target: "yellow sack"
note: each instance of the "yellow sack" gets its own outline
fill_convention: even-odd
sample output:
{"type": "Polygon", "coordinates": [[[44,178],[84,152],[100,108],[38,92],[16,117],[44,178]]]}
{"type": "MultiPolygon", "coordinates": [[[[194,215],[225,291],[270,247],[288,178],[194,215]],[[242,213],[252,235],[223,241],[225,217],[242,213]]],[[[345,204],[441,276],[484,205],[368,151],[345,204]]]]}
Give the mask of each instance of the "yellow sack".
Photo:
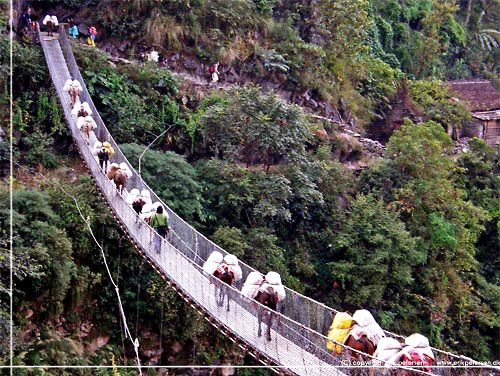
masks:
{"type": "Polygon", "coordinates": [[[112,146],[111,146],[109,142],[104,142],[103,145],[103,147],[107,149],[110,157],[114,154],[114,150],[112,146]]]}
{"type": "Polygon", "coordinates": [[[337,345],[333,342],[342,343],[348,334],[351,328],[353,320],[351,315],[345,312],[338,312],[335,316],[332,323],[328,333],[328,338],[331,340],[327,342],[327,347],[330,351],[335,349],[338,354],[340,354],[343,347],[337,345]]]}

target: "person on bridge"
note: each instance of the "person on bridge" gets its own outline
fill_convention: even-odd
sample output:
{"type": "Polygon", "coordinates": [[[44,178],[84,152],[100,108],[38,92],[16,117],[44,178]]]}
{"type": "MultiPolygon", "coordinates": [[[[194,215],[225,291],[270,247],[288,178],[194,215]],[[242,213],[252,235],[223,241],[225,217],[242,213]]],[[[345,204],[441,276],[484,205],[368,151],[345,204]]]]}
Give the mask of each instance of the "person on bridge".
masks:
{"type": "Polygon", "coordinates": [[[161,244],[162,238],[166,239],[167,234],[169,230],[168,219],[167,215],[163,214],[163,208],[160,204],[156,210],[156,213],[152,216],[150,224],[157,233],[155,236],[155,249],[156,253],[160,254],[161,244]]]}
{"type": "Polygon", "coordinates": [[[59,23],[57,17],[58,16],[54,16],[46,15],[43,21],[43,23],[46,27],[47,31],[47,36],[53,36],[53,29],[59,25],[59,23]]]}
{"type": "Polygon", "coordinates": [[[99,162],[99,164],[104,173],[107,173],[107,170],[109,162],[110,154],[108,150],[108,149],[103,146],[102,146],[98,152],[97,154],[99,162]]]}

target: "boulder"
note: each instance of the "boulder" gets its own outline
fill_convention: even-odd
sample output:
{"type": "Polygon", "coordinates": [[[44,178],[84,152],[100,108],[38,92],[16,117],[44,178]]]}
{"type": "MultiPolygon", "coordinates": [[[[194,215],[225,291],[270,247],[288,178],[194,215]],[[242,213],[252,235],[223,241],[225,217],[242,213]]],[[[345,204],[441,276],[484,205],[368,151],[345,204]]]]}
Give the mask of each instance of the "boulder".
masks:
{"type": "Polygon", "coordinates": [[[123,41],[118,48],[119,51],[123,53],[127,49],[129,42],[127,41],[123,41]]]}
{"type": "Polygon", "coordinates": [[[177,354],[181,352],[183,348],[182,344],[178,342],[174,342],[170,348],[173,354],[177,354]]]}
{"type": "Polygon", "coordinates": [[[28,319],[33,316],[34,311],[28,308],[26,311],[25,318],[28,319]]]}
{"type": "Polygon", "coordinates": [[[96,338],[90,343],[86,346],[85,351],[90,352],[94,352],[100,348],[104,346],[109,342],[110,336],[100,336],[96,338]]]}

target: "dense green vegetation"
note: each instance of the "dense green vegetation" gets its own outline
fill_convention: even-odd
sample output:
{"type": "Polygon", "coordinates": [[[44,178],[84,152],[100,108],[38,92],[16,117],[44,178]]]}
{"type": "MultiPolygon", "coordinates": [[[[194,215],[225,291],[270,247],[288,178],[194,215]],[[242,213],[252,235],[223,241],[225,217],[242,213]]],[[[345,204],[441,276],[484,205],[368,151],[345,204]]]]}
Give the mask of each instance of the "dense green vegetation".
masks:
{"type": "MultiPolygon", "coordinates": [[[[202,61],[210,63],[217,61],[234,66],[241,72],[257,77],[264,75],[280,77],[290,90],[307,90],[317,99],[325,99],[338,106],[348,119],[353,113],[363,122],[367,123],[377,115],[383,113],[384,101],[393,94],[398,80],[403,76],[413,79],[460,79],[479,77],[497,80],[499,71],[500,5],[495,1],[403,0],[359,0],[355,1],[333,0],[310,1],[240,0],[209,1],[201,0],[180,0],[158,3],[153,0],[124,2],[117,0],[107,0],[99,3],[96,19],[112,37],[125,38],[153,46],[166,54],[180,52],[193,55],[202,61]]],[[[132,46],[128,51],[132,55],[136,52],[132,46]]]]}
{"type": "MultiPolygon", "coordinates": [[[[369,308],[385,328],[404,334],[419,332],[428,335],[433,345],[484,360],[500,358],[500,151],[475,138],[469,144],[469,150],[455,157],[447,129],[459,128],[470,118],[463,105],[454,101],[439,80],[476,77],[487,78],[498,84],[500,52],[495,43],[500,25],[500,4],[494,0],[461,2],[418,0],[392,1],[380,0],[298,2],[265,0],[127,1],[89,1],[81,12],[94,19],[106,37],[149,43],[164,53],[182,51],[210,63],[219,60],[250,76],[280,77],[292,91],[309,90],[313,97],[328,101],[346,117],[356,116],[364,126],[383,120],[400,80],[406,77],[409,96],[425,121],[415,125],[409,120],[389,138],[384,158],[355,175],[337,160],[343,141],[330,124],[317,124],[297,106],[288,104],[272,93],[264,96],[256,86],[235,87],[228,91],[211,91],[199,102],[165,69],[159,69],[153,64],[112,66],[101,53],[75,44],[73,50],[100,114],[133,165],[146,146],[163,130],[170,129],[142,159],[142,176],[170,206],[214,241],[261,271],[279,270],[287,285],[338,309],[369,308]],[[314,134],[324,126],[329,136],[321,140],[314,134]]],[[[95,246],[67,192],[77,197],[107,255],[113,275],[118,282],[129,322],[146,350],[159,348],[159,322],[163,311],[162,364],[214,363],[227,360],[234,364],[249,364],[246,358],[187,307],[140,258],[112,218],[77,159],[39,47],[24,38],[14,43],[14,145],[15,351],[17,364],[112,364],[123,364],[131,349],[123,350],[115,296],[95,246]],[[98,337],[109,337],[109,343],[96,351],[81,351],[98,337]],[[173,343],[181,344],[179,354],[172,350],[173,343]],[[175,318],[186,317],[185,326],[175,318]]],[[[3,179],[0,191],[0,221],[3,232],[0,252],[0,362],[7,362],[8,304],[8,183],[3,179]]],[[[8,72],[8,38],[0,36],[0,71],[8,72]]],[[[0,75],[0,107],[6,115],[9,103],[6,75],[0,75]]],[[[0,141],[0,171],[8,160],[8,142],[0,141]]],[[[82,2],[66,0],[44,2],[77,9],[82,2]]]]}

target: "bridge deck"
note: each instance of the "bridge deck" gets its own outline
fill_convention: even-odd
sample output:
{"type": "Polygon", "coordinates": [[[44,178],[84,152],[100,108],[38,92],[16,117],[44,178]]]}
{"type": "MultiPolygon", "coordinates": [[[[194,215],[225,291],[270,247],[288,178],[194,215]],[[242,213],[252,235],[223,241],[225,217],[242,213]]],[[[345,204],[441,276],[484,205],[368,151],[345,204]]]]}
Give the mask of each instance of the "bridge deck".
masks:
{"type": "MultiPolygon", "coordinates": [[[[154,251],[152,242],[154,234],[146,223],[138,218],[136,214],[119,193],[100,168],[96,158],[76,127],[76,120],[71,114],[71,102],[68,94],[62,90],[66,80],[71,77],[58,37],[47,37],[42,34],[40,38],[51,77],[73,137],[80,152],[99,188],[116,216],[135,243],[140,246],[145,257],[163,274],[173,281],[182,292],[200,308],[211,316],[224,328],[230,331],[239,339],[276,364],[287,367],[295,373],[301,375],[342,375],[334,366],[335,364],[324,347],[324,338],[314,338],[314,342],[307,338],[315,335],[310,330],[282,316],[279,321],[274,323],[271,333],[272,341],[267,341],[264,336],[258,337],[257,332],[258,325],[256,304],[243,297],[236,289],[227,288],[227,293],[230,298],[230,310],[226,311],[226,304],[222,307],[217,304],[215,286],[213,278],[202,271],[199,265],[169,243],[163,242],[160,255],[154,251]],[[315,344],[318,340],[322,343],[322,347],[315,344]]],[[[96,129],[98,139],[111,141],[111,137],[105,129],[96,129]]],[[[129,188],[136,186],[140,177],[134,174],[134,179],[130,179],[129,188]]],[[[127,162],[121,153],[117,153],[117,158],[113,157],[113,162],[127,162]]],[[[89,98],[82,98],[90,103],[89,98]]],[[[78,78],[73,72],[73,78],[78,78]]],[[[94,111],[94,117],[98,112],[94,111]]]]}

